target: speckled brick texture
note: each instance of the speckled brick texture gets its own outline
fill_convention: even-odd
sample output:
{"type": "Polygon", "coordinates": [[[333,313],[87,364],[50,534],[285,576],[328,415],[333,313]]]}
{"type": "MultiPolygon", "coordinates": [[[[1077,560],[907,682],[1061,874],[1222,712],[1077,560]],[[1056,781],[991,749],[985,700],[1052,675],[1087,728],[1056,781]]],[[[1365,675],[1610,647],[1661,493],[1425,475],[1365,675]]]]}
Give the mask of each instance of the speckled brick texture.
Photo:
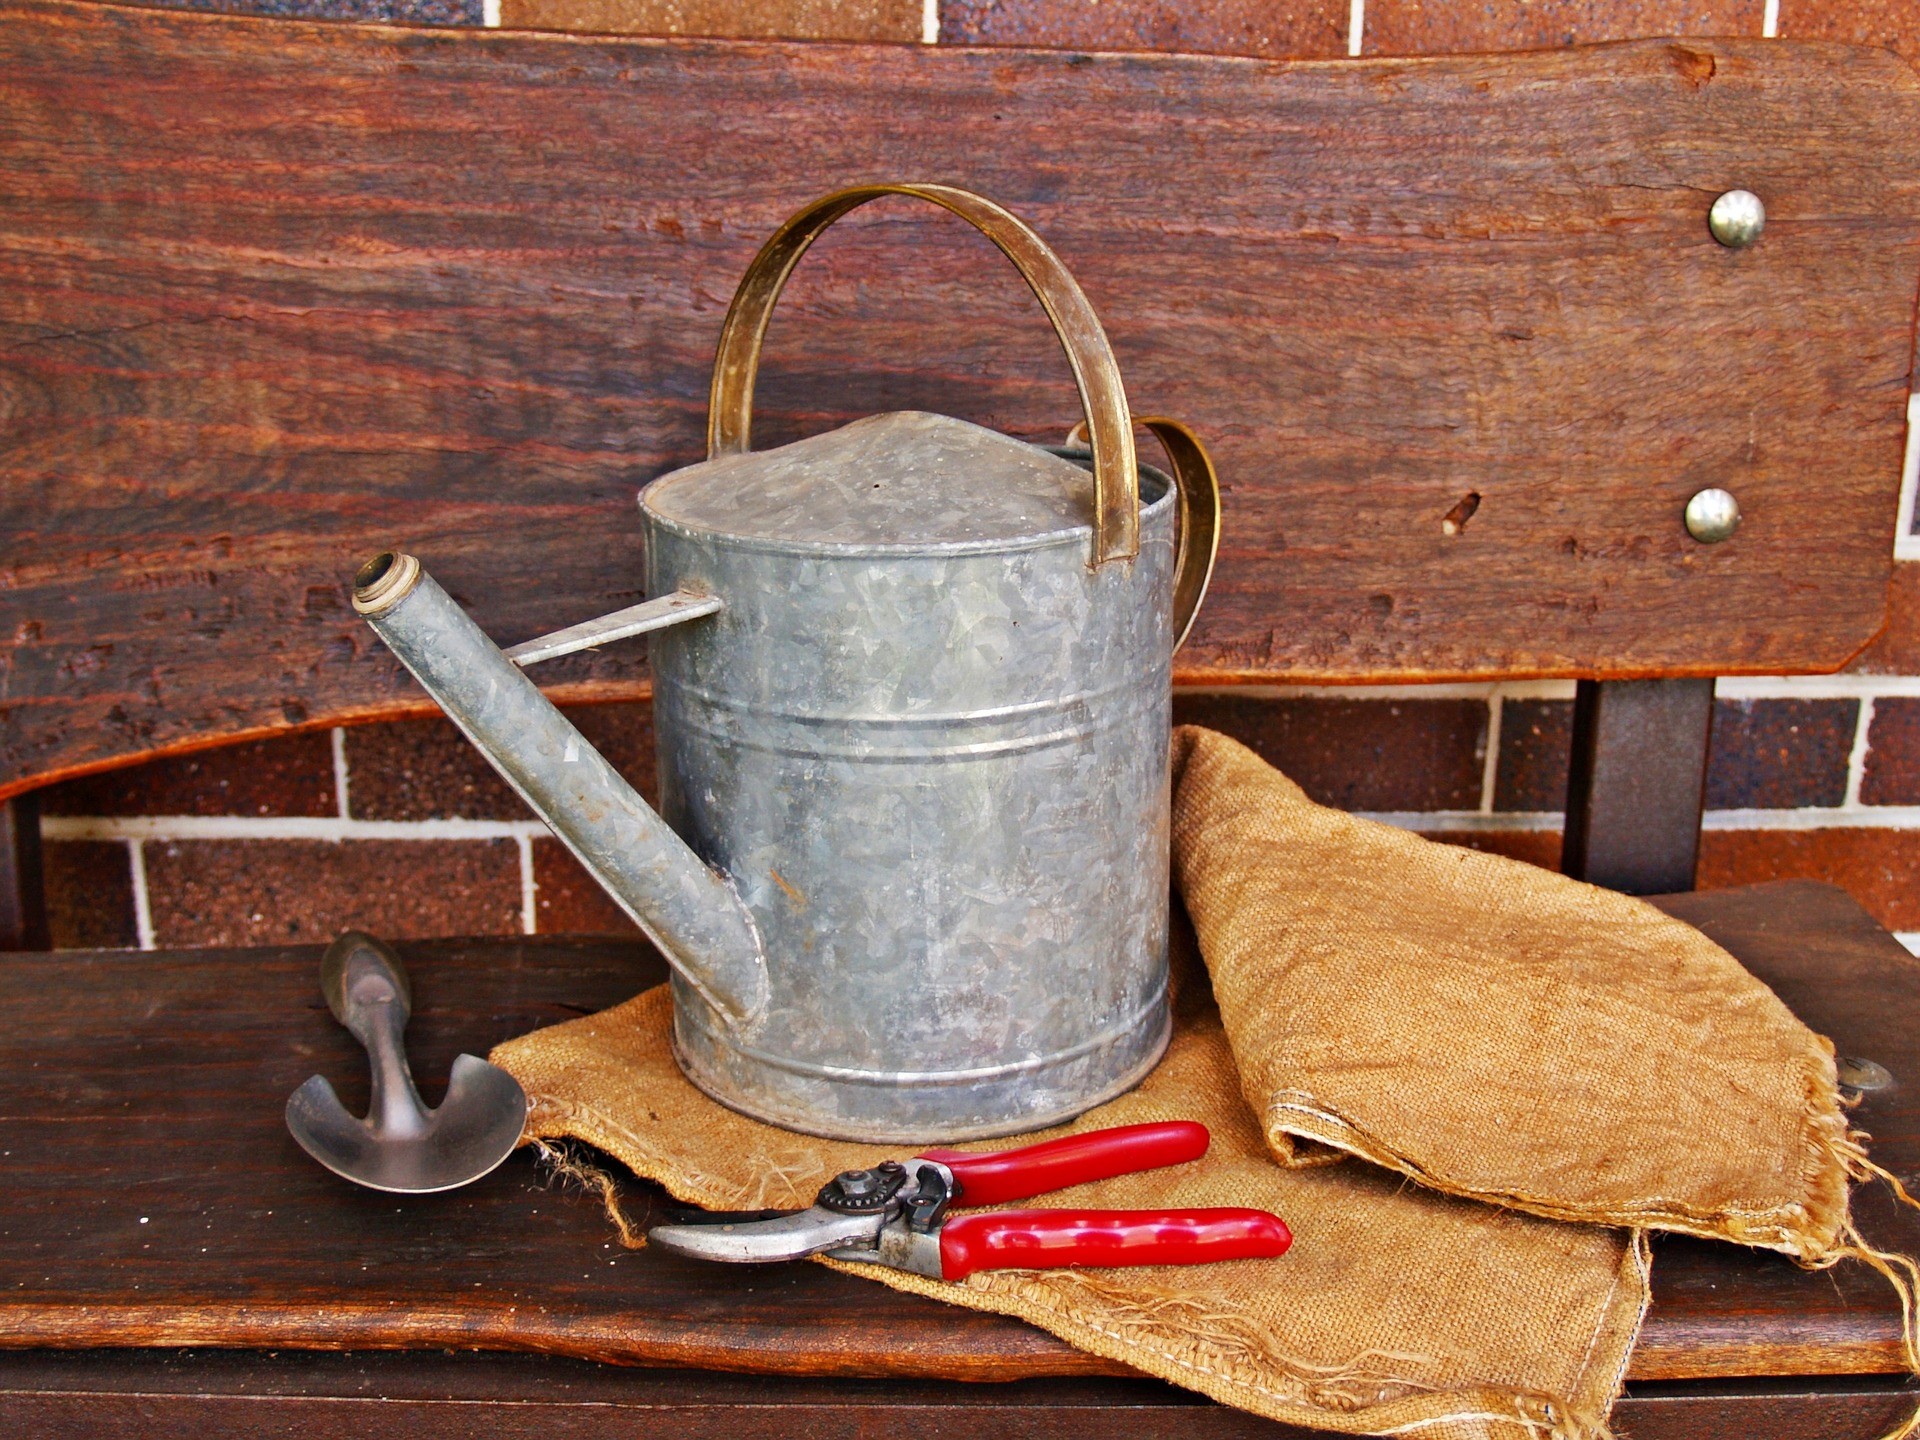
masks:
{"type": "Polygon", "coordinates": [[[1920,698],[1886,697],[1875,700],[1868,737],[1868,748],[1864,761],[1860,799],[1866,805],[1920,805],[1920,698]]]}
{"type": "Polygon", "coordinates": [[[43,847],[50,937],[55,948],[133,948],[138,942],[133,898],[130,849],[125,843],[113,841],[52,842],[43,847]]]}
{"type": "Polygon", "coordinates": [[[143,847],[155,942],[159,946],[239,946],[324,941],[351,927],[393,938],[521,934],[522,896],[518,847],[513,841],[365,840],[343,842],[287,840],[231,840],[148,842],[143,847]]]}
{"type": "Polygon", "coordinates": [[[145,4],[168,8],[304,19],[355,20],[447,26],[480,26],[483,22],[482,0],[141,0],[145,4]]]}
{"type": "Polygon", "coordinates": [[[777,38],[849,41],[919,41],[922,36],[923,10],[920,0],[501,0],[501,22],[504,27],[612,34],[676,35],[721,38],[777,38]]]}
{"type": "Polygon", "coordinates": [[[1849,699],[1753,699],[1716,702],[1707,786],[1708,809],[1791,808],[1839,805],[1845,797],[1849,756],[1853,745],[1859,701],[1849,699]]]}
{"type": "Polygon", "coordinates": [[[1350,4],[1344,0],[1096,0],[940,0],[940,43],[1101,50],[1176,51],[1284,58],[1322,58],[1346,54],[1350,4]]]}
{"type": "Polygon", "coordinates": [[[1224,693],[1176,695],[1174,723],[1202,725],[1233,736],[1294,779],[1317,801],[1349,810],[1414,811],[1478,808],[1482,788],[1487,720],[1486,703],[1474,700],[1268,699],[1224,693]]]}
{"type": "Polygon", "coordinates": [[[228,746],[65,782],[42,791],[43,815],[135,816],[329,816],[337,813],[331,735],[322,732],[228,746]]]}
{"type": "Polygon", "coordinates": [[[1528,49],[1658,36],[1760,36],[1764,11],[1762,0],[1517,0],[1366,0],[1363,52],[1367,54],[1414,55],[1528,49]]]}
{"type": "MultiPolygon", "coordinates": [[[[448,720],[428,719],[362,727],[346,731],[344,745],[350,775],[348,813],[355,819],[379,820],[480,819],[525,820],[532,814],[480,754],[448,720]]],[[[577,706],[565,712],[580,731],[651,802],[656,790],[650,705],[577,706]]]]}
{"type": "Polygon", "coordinates": [[[1506,699],[1501,706],[1499,756],[1496,772],[1494,809],[1510,812],[1561,811],[1565,806],[1568,778],[1568,760],[1572,726],[1572,701],[1561,700],[1506,699]]]}
{"type": "Polygon", "coordinates": [[[1831,40],[1848,43],[1873,45],[1893,49],[1911,63],[1920,62],[1920,0],[1780,0],[1778,32],[1782,37],[1831,40]]]}
{"type": "Polygon", "coordinates": [[[637,933],[638,928],[556,838],[537,838],[532,844],[532,857],[536,899],[537,930],[542,933],[637,933]]]}

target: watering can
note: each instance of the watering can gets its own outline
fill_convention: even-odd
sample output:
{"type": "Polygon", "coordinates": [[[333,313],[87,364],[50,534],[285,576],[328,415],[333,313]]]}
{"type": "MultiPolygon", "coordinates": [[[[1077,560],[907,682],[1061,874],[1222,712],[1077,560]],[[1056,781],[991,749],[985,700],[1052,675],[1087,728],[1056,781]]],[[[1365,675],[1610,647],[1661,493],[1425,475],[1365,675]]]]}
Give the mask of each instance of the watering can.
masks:
{"type": "Polygon", "coordinates": [[[649,601],[501,651],[410,555],[386,552],[355,576],[354,605],[451,718],[662,951],[672,967],[675,1054],[688,1079],[727,1107],[794,1130],[848,1140],[920,1143],[1006,1135],[1062,1122],[1132,1087],[1153,1067],[1168,1041],[1170,659],[1203,596],[1217,540],[1218,490],[1204,448],[1176,421],[1142,420],[1169,452],[1174,478],[1136,462],[1131,418],[1112,351],[1091,305],[1056,256],[1013,214],[962,189],[905,183],[842,190],[796,213],[751,263],[724,324],[712,386],[707,460],[656,479],[640,493],[649,601]],[[756,454],[749,447],[752,394],[763,336],[785,280],[814,237],[848,210],[888,193],[927,199],[973,223],[1013,261],[1049,315],[1079,384],[1087,445],[1048,450],[944,415],[895,412],[756,454]],[[650,631],[662,814],[656,814],[521,672],[536,661],[650,631]]]}

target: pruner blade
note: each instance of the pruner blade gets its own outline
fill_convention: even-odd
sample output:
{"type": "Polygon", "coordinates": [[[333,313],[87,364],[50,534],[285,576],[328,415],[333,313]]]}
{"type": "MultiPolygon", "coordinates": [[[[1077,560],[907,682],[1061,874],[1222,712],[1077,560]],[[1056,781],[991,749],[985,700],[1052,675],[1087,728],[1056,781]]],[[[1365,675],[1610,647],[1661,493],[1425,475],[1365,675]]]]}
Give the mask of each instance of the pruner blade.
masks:
{"type": "Polygon", "coordinates": [[[654,1227],[648,1231],[649,1242],[674,1253],[706,1260],[733,1263],[768,1263],[797,1259],[825,1251],[853,1247],[874,1249],[887,1218],[886,1213],[846,1214],[815,1206],[789,1214],[758,1220],[671,1224],[654,1227]]]}

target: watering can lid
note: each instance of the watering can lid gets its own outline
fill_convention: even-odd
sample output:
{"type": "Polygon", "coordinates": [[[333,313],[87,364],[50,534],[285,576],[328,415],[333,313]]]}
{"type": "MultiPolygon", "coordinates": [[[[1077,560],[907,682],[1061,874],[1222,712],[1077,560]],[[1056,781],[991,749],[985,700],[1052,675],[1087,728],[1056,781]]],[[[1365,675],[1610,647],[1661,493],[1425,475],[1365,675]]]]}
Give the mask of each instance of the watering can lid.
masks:
{"type": "Polygon", "coordinates": [[[765,451],[724,455],[663,476],[642,491],[641,504],[654,516],[681,529],[791,543],[859,546],[1005,542],[1063,533],[1089,534],[1094,512],[1094,483],[1089,471],[1036,446],[965,421],[925,412],[898,412],[871,416],[829,432],[765,451]]]}

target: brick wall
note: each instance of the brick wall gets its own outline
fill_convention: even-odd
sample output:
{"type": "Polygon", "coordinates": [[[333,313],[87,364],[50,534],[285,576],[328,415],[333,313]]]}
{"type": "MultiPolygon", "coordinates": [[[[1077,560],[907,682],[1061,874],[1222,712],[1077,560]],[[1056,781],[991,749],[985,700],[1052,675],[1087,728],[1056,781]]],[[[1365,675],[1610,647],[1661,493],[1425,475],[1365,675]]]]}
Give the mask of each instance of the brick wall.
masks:
{"type": "MultiPolygon", "coordinates": [[[[416,721],[303,735],[168,760],[58,786],[43,793],[49,900],[56,944],[68,946],[191,946],[324,938],[351,924],[398,936],[622,929],[628,923],[446,722],[416,721]]],[[[1920,61],[1919,0],[1274,0],[547,0],[166,0],[193,8],[285,15],[648,33],[1207,51],[1287,58],[1536,47],[1664,34],[1787,35],[1887,45],[1920,61]]],[[[1719,685],[1699,883],[1711,887],[1793,875],[1841,882],[1888,926],[1920,949],[1920,536],[1902,535],[1889,631],[1845,675],[1814,679],[1731,679],[1719,685]]],[[[1572,691],[1568,682],[1392,688],[1189,691],[1176,697],[1176,718],[1233,733],[1292,775],[1318,798],[1450,841],[1557,865],[1572,691]]],[[[577,724],[650,796],[654,785],[649,709],[624,704],[572,711],[577,724]]],[[[1916,451],[1910,443],[1904,477],[1903,530],[1912,530],[1916,451]]]]}

